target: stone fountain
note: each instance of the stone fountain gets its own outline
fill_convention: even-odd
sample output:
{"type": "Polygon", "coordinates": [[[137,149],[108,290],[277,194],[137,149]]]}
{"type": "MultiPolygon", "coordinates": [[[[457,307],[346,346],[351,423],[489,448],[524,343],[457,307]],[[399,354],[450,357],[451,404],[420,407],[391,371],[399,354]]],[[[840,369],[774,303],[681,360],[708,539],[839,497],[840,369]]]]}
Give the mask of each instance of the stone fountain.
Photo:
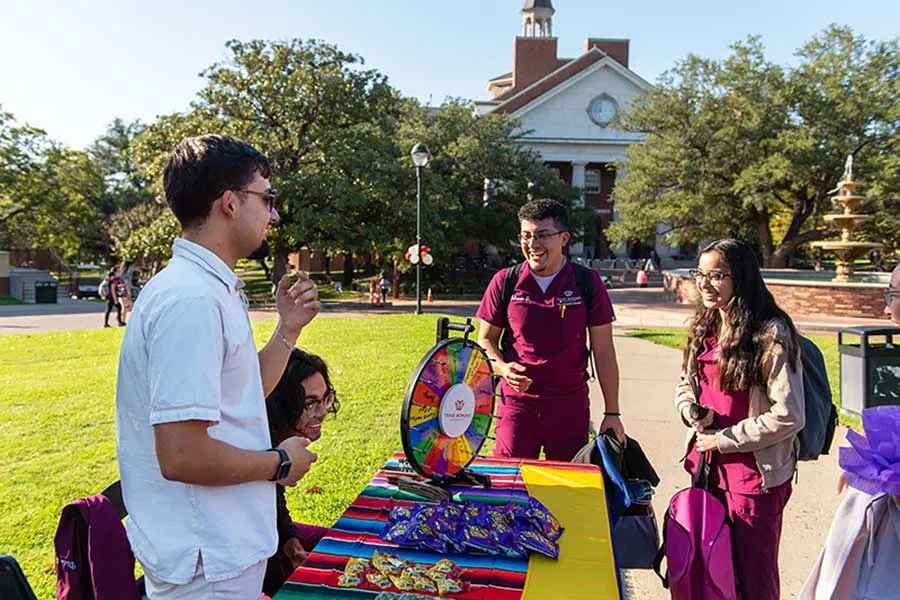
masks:
{"type": "Polygon", "coordinates": [[[856,193],[857,183],[853,181],[853,158],[851,154],[847,159],[843,176],[834,192],[838,193],[831,199],[836,207],[842,208],[841,212],[824,216],[825,220],[830,222],[841,230],[841,240],[834,240],[814,242],[810,245],[832,253],[837,257],[836,264],[836,274],[833,281],[838,282],[848,282],[853,279],[854,261],[873,249],[881,249],[884,245],[876,243],[853,241],[853,231],[862,224],[875,219],[870,215],[856,214],[852,211],[867,198],[856,193]]]}

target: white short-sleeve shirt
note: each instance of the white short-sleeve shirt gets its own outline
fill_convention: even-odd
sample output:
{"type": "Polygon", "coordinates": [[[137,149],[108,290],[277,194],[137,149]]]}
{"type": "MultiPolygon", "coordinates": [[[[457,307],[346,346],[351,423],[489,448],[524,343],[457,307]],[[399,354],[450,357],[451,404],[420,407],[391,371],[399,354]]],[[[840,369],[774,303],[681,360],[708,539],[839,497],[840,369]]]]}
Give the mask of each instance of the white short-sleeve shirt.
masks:
{"type": "Polygon", "coordinates": [[[116,442],[123,497],[129,516],[125,525],[135,556],[155,578],[178,584],[190,582],[201,554],[206,580],[218,581],[234,577],[252,565],[275,554],[277,543],[274,483],[264,481],[213,487],[169,481],[162,477],[155,451],[153,425],[191,420],[210,421],[209,436],[242,449],[264,451],[271,446],[259,364],[241,281],[216,255],[199,245],[178,237],[173,244],[173,257],[169,264],[144,286],[126,328],[119,359],[116,399],[116,442]]]}

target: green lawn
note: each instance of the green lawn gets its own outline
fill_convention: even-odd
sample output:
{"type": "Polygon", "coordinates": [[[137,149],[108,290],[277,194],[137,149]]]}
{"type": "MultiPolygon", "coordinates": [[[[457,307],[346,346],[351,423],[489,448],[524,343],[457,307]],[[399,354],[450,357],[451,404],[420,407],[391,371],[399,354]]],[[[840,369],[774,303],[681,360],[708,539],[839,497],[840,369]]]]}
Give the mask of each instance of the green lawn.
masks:
{"type": "MultiPolygon", "coordinates": [[[[254,261],[243,260],[238,263],[237,275],[245,282],[245,292],[251,302],[261,304],[268,304],[272,303],[271,289],[273,284],[266,278],[265,273],[254,261]]],[[[361,294],[355,290],[344,289],[341,295],[337,294],[332,284],[321,284],[317,285],[320,300],[325,302],[334,301],[349,301],[357,299],[361,294]]]]}
{"type": "Polygon", "coordinates": [[[0,305],[15,305],[24,304],[23,302],[13,297],[9,296],[0,296],[0,305]]]}
{"type": "MultiPolygon", "coordinates": [[[[839,355],[836,335],[810,335],[809,337],[818,347],[822,352],[825,360],[833,401],[836,406],[840,406],[839,363],[839,355]]],[[[669,347],[683,351],[687,338],[687,331],[679,329],[656,329],[652,330],[641,330],[630,332],[630,336],[648,340],[669,347]]],[[[860,423],[858,419],[841,415],[841,423],[860,430],[860,423]]]]}
{"type": "MultiPolygon", "coordinates": [[[[12,554],[20,562],[39,599],[53,597],[55,577],[52,541],[61,508],[69,501],[99,492],[104,486],[118,478],[115,455],[114,398],[118,351],[123,329],[94,330],[0,337],[0,466],[0,554],[12,554]]],[[[404,315],[338,319],[317,319],[302,335],[300,345],[323,356],[330,366],[343,409],[337,418],[326,421],[323,438],[312,446],[320,455],[315,467],[299,486],[287,492],[294,519],[321,525],[331,525],[390,454],[401,449],[398,423],[403,394],[414,367],[434,342],[435,316],[404,315]],[[322,494],[305,494],[311,486],[320,486],[322,494]]],[[[275,325],[273,321],[254,324],[257,343],[264,343],[275,325]]]]}

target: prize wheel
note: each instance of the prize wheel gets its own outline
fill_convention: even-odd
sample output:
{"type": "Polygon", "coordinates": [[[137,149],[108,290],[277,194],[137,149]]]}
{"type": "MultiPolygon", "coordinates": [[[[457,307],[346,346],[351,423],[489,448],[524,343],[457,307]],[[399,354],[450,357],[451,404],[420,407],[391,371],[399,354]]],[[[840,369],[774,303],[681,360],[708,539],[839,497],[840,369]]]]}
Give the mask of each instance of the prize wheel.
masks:
{"type": "Polygon", "coordinates": [[[404,452],[412,468],[422,476],[439,482],[458,478],[477,455],[488,435],[494,411],[494,386],[493,371],[488,356],[481,346],[465,338],[451,338],[440,342],[427,353],[417,367],[409,383],[404,400],[401,417],[401,436],[404,452]]]}

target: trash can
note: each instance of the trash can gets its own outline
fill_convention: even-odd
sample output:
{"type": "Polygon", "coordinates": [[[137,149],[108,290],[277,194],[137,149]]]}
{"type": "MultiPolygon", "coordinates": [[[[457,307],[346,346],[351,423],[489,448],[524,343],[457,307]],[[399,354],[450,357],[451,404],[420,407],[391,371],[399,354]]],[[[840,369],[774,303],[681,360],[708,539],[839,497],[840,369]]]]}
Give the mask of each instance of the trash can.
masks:
{"type": "Polygon", "coordinates": [[[57,303],[57,293],[58,283],[54,281],[37,281],[34,283],[35,289],[35,303],[57,303]]]}
{"type": "Polygon", "coordinates": [[[841,414],[859,417],[865,408],[882,405],[900,405],[900,328],[871,326],[840,329],[838,333],[838,346],[840,358],[840,374],[841,414]]]}

